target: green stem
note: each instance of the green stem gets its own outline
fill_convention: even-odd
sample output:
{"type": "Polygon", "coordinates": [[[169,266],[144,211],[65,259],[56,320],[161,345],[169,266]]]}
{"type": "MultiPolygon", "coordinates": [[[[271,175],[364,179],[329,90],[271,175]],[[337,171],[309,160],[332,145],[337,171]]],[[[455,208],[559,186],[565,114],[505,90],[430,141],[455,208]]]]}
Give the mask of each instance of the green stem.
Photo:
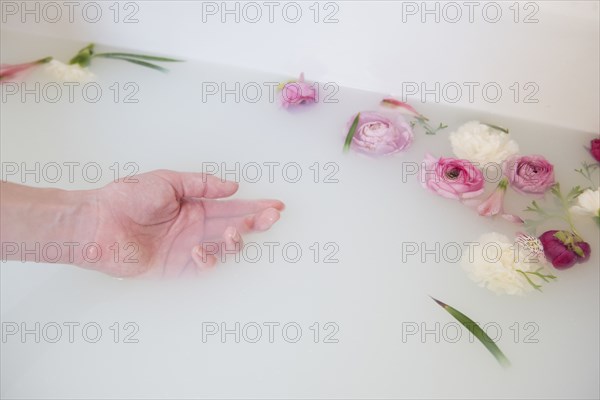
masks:
{"type": "Polygon", "coordinates": [[[576,236],[581,237],[577,231],[572,220],[571,214],[570,214],[569,210],[568,205],[564,198],[561,195],[561,201],[563,206],[564,214],[564,218],[569,225],[571,230],[576,236]]]}
{"type": "Polygon", "coordinates": [[[165,62],[182,62],[182,60],[175,59],[164,57],[154,56],[139,54],[130,53],[114,52],[110,53],[96,53],[92,56],[94,57],[117,58],[133,58],[137,59],[154,61],[165,62]]]}

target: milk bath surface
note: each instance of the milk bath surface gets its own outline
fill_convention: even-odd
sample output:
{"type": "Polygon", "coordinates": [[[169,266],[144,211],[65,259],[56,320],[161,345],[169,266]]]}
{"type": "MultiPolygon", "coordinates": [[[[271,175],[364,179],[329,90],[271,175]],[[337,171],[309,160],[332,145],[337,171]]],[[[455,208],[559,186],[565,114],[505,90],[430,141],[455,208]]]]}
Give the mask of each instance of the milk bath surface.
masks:
{"type": "MultiPolygon", "coordinates": [[[[241,183],[236,198],[279,198],[287,204],[279,224],[267,232],[249,237],[239,259],[230,258],[210,274],[191,279],[153,280],[121,280],[69,266],[4,262],[0,271],[3,326],[34,328],[40,323],[40,343],[13,334],[2,345],[2,395],[8,398],[69,397],[350,397],[598,397],[598,228],[583,222],[581,233],[593,246],[591,261],[567,271],[553,271],[559,280],[525,297],[497,296],[470,281],[453,254],[486,232],[497,231],[511,237],[518,229],[506,220],[480,217],[473,209],[425,191],[413,171],[426,154],[452,156],[448,134],[469,120],[481,120],[507,127],[525,154],[542,154],[554,164],[557,181],[567,184],[585,184],[573,170],[590,157],[586,149],[592,133],[433,103],[414,104],[435,123],[442,122],[449,128],[429,136],[417,127],[411,148],[395,156],[376,159],[342,151],[348,120],[358,111],[375,109],[385,94],[319,83],[321,102],[286,111],[270,93],[273,84],[298,77],[190,60],[170,66],[167,74],[125,63],[100,60],[94,65],[95,85],[75,87],[71,98],[63,83],[58,101],[41,68],[23,80],[28,86],[40,81],[39,97],[3,94],[1,126],[1,162],[19,169],[5,179],[33,186],[83,190],[97,188],[119,178],[156,169],[209,172],[241,183]],[[430,300],[429,294],[457,307],[485,327],[511,361],[512,368],[502,371],[485,349],[463,330],[457,340],[454,320],[430,300]],[[56,323],[63,334],[55,344],[45,338],[53,336],[56,323]],[[68,322],[78,322],[70,342],[68,322]],[[406,250],[409,243],[420,250],[414,255],[406,250]],[[40,171],[23,175],[24,167],[40,171]],[[222,91],[239,87],[233,94],[222,91]]],[[[50,48],[66,56],[88,43],[2,31],[2,61],[35,59],[50,48]]],[[[520,214],[532,199],[508,191],[504,208],[520,214]]]]}

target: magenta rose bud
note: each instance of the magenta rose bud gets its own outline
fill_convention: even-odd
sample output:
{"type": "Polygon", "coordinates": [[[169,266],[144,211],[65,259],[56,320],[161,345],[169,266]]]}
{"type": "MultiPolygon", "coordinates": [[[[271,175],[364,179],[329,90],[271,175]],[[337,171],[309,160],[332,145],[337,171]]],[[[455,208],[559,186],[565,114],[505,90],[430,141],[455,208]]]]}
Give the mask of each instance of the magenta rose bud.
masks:
{"type": "MultiPolygon", "coordinates": [[[[389,118],[379,113],[378,112],[361,112],[351,144],[351,148],[362,153],[373,156],[379,156],[393,154],[401,151],[409,147],[413,140],[413,133],[410,125],[406,121],[403,116],[397,113],[391,114],[389,118]]],[[[357,116],[353,116],[347,125],[349,130],[356,117],[357,116]]]]}
{"type": "Polygon", "coordinates": [[[306,83],[304,79],[304,74],[301,74],[297,81],[286,83],[281,90],[281,103],[284,108],[297,105],[311,103],[315,103],[317,100],[317,91],[313,85],[306,83]]]}
{"type": "Polygon", "coordinates": [[[579,236],[567,231],[550,230],[542,234],[539,238],[543,246],[545,256],[552,264],[556,269],[566,269],[571,267],[577,263],[581,263],[585,262],[589,259],[591,251],[590,245],[582,240],[579,236]]]}
{"type": "Polygon", "coordinates": [[[596,161],[600,162],[600,138],[595,138],[597,139],[593,139],[590,143],[590,152],[595,159],[596,161]]]}
{"type": "Polygon", "coordinates": [[[423,166],[421,170],[421,184],[426,188],[443,197],[454,199],[460,199],[476,197],[482,193],[484,189],[484,180],[482,172],[469,161],[460,159],[450,158],[442,158],[436,159],[428,154],[423,161],[423,166]]]}
{"type": "Polygon", "coordinates": [[[537,194],[543,194],[555,183],[553,165],[548,162],[543,156],[537,155],[529,156],[512,156],[505,161],[503,169],[504,174],[509,178],[510,185],[517,191],[522,193],[537,194]]]}

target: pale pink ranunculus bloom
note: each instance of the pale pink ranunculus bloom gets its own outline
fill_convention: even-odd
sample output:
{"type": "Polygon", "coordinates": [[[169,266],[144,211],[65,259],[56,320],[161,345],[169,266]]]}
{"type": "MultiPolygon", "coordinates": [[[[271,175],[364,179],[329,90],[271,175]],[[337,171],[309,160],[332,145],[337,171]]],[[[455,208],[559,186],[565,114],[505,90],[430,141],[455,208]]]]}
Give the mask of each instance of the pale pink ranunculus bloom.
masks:
{"type": "Polygon", "coordinates": [[[441,196],[453,199],[466,199],[478,196],[484,191],[484,178],[482,173],[474,164],[467,160],[452,158],[442,158],[436,159],[428,153],[423,162],[421,173],[421,183],[424,187],[441,196]]]}
{"type": "Polygon", "coordinates": [[[503,165],[504,174],[508,177],[511,187],[520,193],[539,194],[545,193],[555,182],[553,165],[546,160],[542,155],[531,155],[529,156],[513,156],[508,158],[503,165]]]}
{"type": "Polygon", "coordinates": [[[317,102],[317,91],[313,84],[306,83],[304,79],[304,74],[302,73],[297,81],[289,82],[284,85],[281,90],[281,105],[285,108],[302,104],[313,103],[317,102]]]}
{"type": "MultiPolygon", "coordinates": [[[[381,113],[370,111],[360,113],[358,123],[351,144],[351,148],[359,152],[372,156],[380,156],[393,154],[404,150],[410,146],[413,140],[413,132],[411,126],[400,113],[390,113],[389,117],[381,113]]],[[[355,115],[348,122],[347,127],[349,130],[357,115],[355,115]]]]}

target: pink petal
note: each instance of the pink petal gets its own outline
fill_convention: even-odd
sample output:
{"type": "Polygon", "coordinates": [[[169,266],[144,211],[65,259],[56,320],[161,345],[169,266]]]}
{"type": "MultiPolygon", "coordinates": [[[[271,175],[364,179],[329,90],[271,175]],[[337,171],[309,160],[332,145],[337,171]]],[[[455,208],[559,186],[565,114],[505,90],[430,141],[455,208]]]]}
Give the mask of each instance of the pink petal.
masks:
{"type": "Polygon", "coordinates": [[[397,107],[402,108],[408,111],[416,116],[421,116],[422,118],[422,115],[418,112],[410,105],[404,102],[391,98],[386,98],[381,101],[381,104],[385,106],[397,107]]]}
{"type": "Polygon", "coordinates": [[[506,220],[510,222],[519,224],[523,224],[524,222],[519,216],[511,214],[502,214],[501,217],[506,220]]]}

